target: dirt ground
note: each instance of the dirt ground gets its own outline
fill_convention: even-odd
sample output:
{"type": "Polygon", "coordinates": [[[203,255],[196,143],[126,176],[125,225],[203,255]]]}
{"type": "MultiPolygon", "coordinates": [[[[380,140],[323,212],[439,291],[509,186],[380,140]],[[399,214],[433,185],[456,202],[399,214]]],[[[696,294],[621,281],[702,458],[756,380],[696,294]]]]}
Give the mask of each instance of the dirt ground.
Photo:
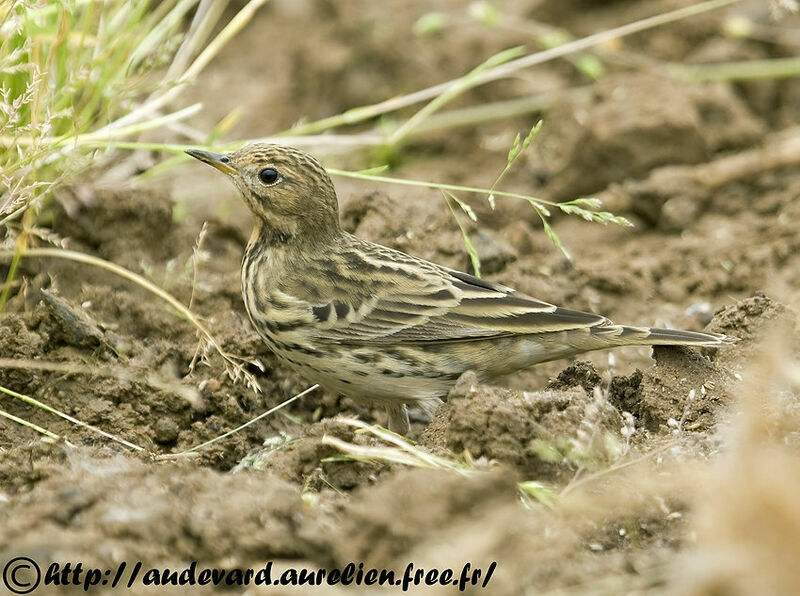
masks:
{"type": "MultiPolygon", "coordinates": [[[[151,179],[122,183],[102,173],[61,187],[44,217],[64,246],[113,261],[151,279],[201,315],[227,352],[261,362],[248,366],[261,392],[229,377],[224,361],[212,351],[191,370],[198,346],[197,330],[152,294],[104,270],[57,259],[23,261],[23,286],[0,317],[0,358],[67,363],[73,371],[0,368],[0,383],[145,449],[142,454],[36,407],[2,396],[0,408],[58,434],[69,442],[51,440],[0,417],[0,561],[24,554],[40,561],[77,561],[102,568],[123,560],[157,568],[197,564],[208,567],[333,568],[355,561],[377,568],[497,566],[487,593],[796,594],[800,548],[800,466],[798,457],[798,320],[793,307],[800,297],[800,159],[784,159],[769,149],[798,142],[800,80],[686,82],[665,75],[662,66],[795,56],[800,17],[771,20],[768,2],[751,1],[626,38],[596,52],[607,72],[594,82],[568,61],[556,61],[467,93],[448,108],[549,92],[555,98],[544,112],[423,134],[395,153],[310,147],[328,166],[362,168],[392,161],[395,176],[477,186],[489,186],[504,166],[512,139],[542,117],[545,123],[531,150],[503,181],[504,188],[557,201],[592,195],[636,226],[607,227],[560,215],[553,226],[574,258],[568,262],[549,242],[534,211],[524,202],[500,198],[493,212],[482,197],[469,197],[480,223],[468,225],[487,277],[556,304],[605,314],[617,322],[723,332],[741,340],[727,349],[630,348],[541,365],[488,388],[463,375],[430,424],[414,415],[411,436],[425,451],[460,464],[463,471],[344,459],[329,437],[368,448],[383,443],[335,418],[342,415],[385,425],[384,412],[364,410],[337,396],[314,392],[283,410],[195,454],[166,458],[229,431],[308,386],[275,360],[247,321],[239,289],[239,265],[251,222],[229,182],[208,168],[189,162],[151,179]],[[737,14],[780,36],[744,39],[722,34],[722,23],[737,14]],[[127,370],[125,377],[84,374],[86,369],[127,370]]],[[[191,125],[206,131],[238,105],[243,112],[228,138],[254,138],[459,76],[505,47],[536,44],[519,21],[547,23],[581,36],[690,3],[681,1],[609,2],[526,0],[498,3],[512,24],[491,27],[469,20],[466,1],[435,2],[451,23],[436,35],[416,36],[411,28],[432,3],[413,0],[397,2],[270,1],[186,95],[206,107],[191,125]]],[[[470,264],[457,226],[438,192],[336,178],[344,227],[360,236],[465,271],[470,264]]],[[[165,157],[139,154],[118,159],[142,168],[165,157]]],[[[340,588],[322,586],[306,593],[338,593],[340,588]]]]}

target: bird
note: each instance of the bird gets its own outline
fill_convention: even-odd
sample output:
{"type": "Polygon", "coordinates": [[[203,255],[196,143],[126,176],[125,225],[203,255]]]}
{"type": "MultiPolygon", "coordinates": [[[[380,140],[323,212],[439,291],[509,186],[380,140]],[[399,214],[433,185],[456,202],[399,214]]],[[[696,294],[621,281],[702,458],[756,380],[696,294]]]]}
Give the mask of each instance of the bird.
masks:
{"type": "Polygon", "coordinates": [[[253,214],[253,228],[242,259],[241,278],[243,301],[252,325],[274,354],[308,381],[363,405],[382,405],[387,413],[389,430],[403,435],[409,431],[408,406],[420,406],[431,414],[465,371],[472,370],[482,382],[543,362],[595,350],[632,345],[718,346],[733,343],[733,338],[720,334],[615,324],[603,315],[563,308],[499,284],[359,238],[340,228],[338,199],[331,177],[317,159],[302,150],[282,145],[252,143],[226,155],[191,148],[186,153],[228,175],[253,214]]]}

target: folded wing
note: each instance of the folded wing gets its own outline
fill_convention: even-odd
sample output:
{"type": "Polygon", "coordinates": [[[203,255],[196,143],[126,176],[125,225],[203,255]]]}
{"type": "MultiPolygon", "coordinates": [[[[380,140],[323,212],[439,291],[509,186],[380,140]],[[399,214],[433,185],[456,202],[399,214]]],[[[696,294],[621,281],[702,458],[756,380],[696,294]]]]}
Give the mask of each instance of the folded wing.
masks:
{"type": "Polygon", "coordinates": [[[353,291],[311,306],[313,315],[318,322],[320,339],[353,344],[409,343],[465,341],[512,335],[536,334],[611,325],[607,318],[593,314],[561,308],[517,292],[511,288],[459,272],[376,245],[369,245],[370,250],[356,251],[361,259],[351,256],[346,269],[341,273],[351,279],[360,276],[370,280],[369,292],[363,292],[355,301],[353,291]]]}

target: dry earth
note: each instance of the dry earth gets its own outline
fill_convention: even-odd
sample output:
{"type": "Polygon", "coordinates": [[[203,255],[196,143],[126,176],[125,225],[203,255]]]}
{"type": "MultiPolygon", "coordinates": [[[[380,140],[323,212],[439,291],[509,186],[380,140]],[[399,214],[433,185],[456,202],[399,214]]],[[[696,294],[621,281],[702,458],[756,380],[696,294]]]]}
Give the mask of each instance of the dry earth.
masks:
{"type": "MultiPolygon", "coordinates": [[[[0,561],[22,554],[44,561],[71,560],[102,567],[123,560],[173,568],[195,561],[204,566],[336,567],[354,561],[386,568],[484,566],[498,562],[488,593],[693,593],[697,594],[794,593],[800,544],[800,467],[797,462],[797,316],[791,307],[800,297],[800,165],[768,153],[800,120],[800,81],[685,83],[666,77],[657,65],[779,57],[796,53],[798,18],[770,21],[767,3],[753,1],[628,38],[598,54],[609,72],[592,82],[568,62],[557,62],[469,93],[453,106],[558,91],[533,150],[506,178],[507,189],[560,200],[593,193],[636,224],[633,228],[604,227],[561,216],[553,225],[574,258],[567,262],[545,238],[535,213],[525,203],[499,200],[496,212],[474,197],[480,223],[469,228],[488,277],[554,303],[603,313],[620,322],[722,331],[742,340],[727,350],[627,349],[574,362],[550,363],[505,379],[501,387],[482,387],[467,373],[428,426],[417,418],[411,435],[424,450],[471,466],[471,474],[377,462],[341,461],[323,436],[371,447],[379,441],[331,418],[341,414],[385,424],[382,412],[357,409],[347,399],[316,393],[194,456],[160,460],[234,428],[307,386],[275,361],[249,325],[239,293],[239,264],[250,220],[226,181],[196,164],[185,164],[154,179],[125,185],[97,176],[61,188],[46,217],[66,246],[116,262],[151,279],[202,315],[227,352],[259,360],[264,370],[251,366],[262,393],[230,379],[214,352],[190,371],[198,343],[195,329],[149,293],[108,272],[59,260],[23,261],[24,286],[0,317],[0,358],[65,362],[76,369],[128,370],[126,378],[14,368],[0,368],[0,383],[146,449],[145,456],[30,405],[3,396],[2,408],[69,440],[49,444],[33,431],[0,418],[0,561]],[[723,16],[736,13],[794,34],[793,44],[726,37],[719,28],[723,16]],[[196,391],[194,402],[145,381],[149,376],[196,391]],[[536,497],[520,498],[517,482],[537,481],[536,497]],[[192,251],[206,221],[196,274],[192,251]]],[[[437,2],[453,23],[436,36],[415,37],[411,25],[430,9],[428,3],[277,1],[269,3],[189,94],[207,107],[195,125],[205,130],[238,105],[244,111],[230,138],[259,136],[458,76],[506,46],[534,43],[525,31],[470,22],[463,2],[437,2]]],[[[470,266],[458,228],[437,192],[337,179],[343,225],[356,234],[459,269],[470,266]]],[[[536,114],[418,136],[399,152],[344,153],[319,147],[326,165],[363,167],[391,160],[397,176],[487,186],[501,170],[514,133],[531,128],[536,114]]],[[[517,1],[505,3],[503,14],[561,26],[578,37],[688,2],[517,1]]],[[[148,165],[164,156],[136,155],[125,162],[148,165]]]]}

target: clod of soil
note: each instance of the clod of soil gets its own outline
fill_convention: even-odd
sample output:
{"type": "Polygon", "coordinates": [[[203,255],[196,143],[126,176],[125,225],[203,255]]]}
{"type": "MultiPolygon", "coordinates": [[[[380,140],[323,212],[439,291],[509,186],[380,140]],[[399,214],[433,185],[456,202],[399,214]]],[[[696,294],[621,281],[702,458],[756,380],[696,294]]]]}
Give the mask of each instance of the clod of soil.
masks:
{"type": "Polygon", "coordinates": [[[365,435],[356,435],[354,428],[334,419],[326,419],[304,428],[300,437],[275,437],[266,441],[267,447],[249,453],[235,469],[245,469],[266,470],[290,482],[301,483],[308,489],[319,491],[329,486],[339,490],[350,490],[358,486],[376,481],[379,474],[390,468],[385,462],[359,462],[355,461],[341,462],[325,460],[339,454],[336,449],[323,443],[323,437],[330,436],[352,444],[366,444],[370,441],[365,435]]]}
{"type": "Polygon", "coordinates": [[[647,429],[654,431],[671,420],[680,422],[685,430],[706,431],[719,422],[722,411],[733,403],[733,390],[738,380],[736,375],[743,370],[754,352],[763,349],[764,342],[772,341],[771,334],[779,324],[791,328],[797,327],[797,317],[786,307],[760,294],[726,307],[716,314],[707,328],[715,332],[727,334],[740,340],[734,346],[707,349],[709,355],[682,347],[658,346],[653,351],[655,366],[645,371],[636,395],[637,400],[632,411],[647,429]]]}
{"type": "Polygon", "coordinates": [[[267,473],[224,474],[205,468],[198,468],[189,462],[152,465],[123,458],[97,459],[80,452],[72,452],[59,471],[53,473],[20,499],[13,513],[5,507],[1,515],[4,530],[0,539],[0,555],[6,560],[24,551],[47,561],[78,560],[89,566],[107,566],[116,564],[119,553],[152,566],[162,567],[182,561],[201,560],[209,564],[259,566],[271,558],[305,558],[328,563],[317,522],[304,509],[296,488],[267,473]]]}
{"type": "Polygon", "coordinates": [[[564,479],[577,468],[582,460],[606,461],[619,446],[619,430],[623,425],[620,412],[610,405],[602,391],[594,392],[578,386],[570,389],[523,392],[478,384],[473,372],[462,375],[448,396],[446,404],[437,411],[436,418],[423,436],[422,443],[435,448],[446,447],[450,452],[467,454],[469,458],[501,462],[514,468],[522,477],[531,478],[564,479]]]}
{"type": "Polygon", "coordinates": [[[585,100],[559,102],[550,112],[539,148],[539,161],[546,165],[551,178],[547,190],[562,200],[601,190],[612,182],[642,175],[658,165],[702,162],[720,150],[748,145],[763,134],[763,126],[750,112],[746,104],[736,97],[727,86],[706,85],[690,88],[665,77],[623,74],[607,77],[593,86],[591,96],[585,100]]]}

